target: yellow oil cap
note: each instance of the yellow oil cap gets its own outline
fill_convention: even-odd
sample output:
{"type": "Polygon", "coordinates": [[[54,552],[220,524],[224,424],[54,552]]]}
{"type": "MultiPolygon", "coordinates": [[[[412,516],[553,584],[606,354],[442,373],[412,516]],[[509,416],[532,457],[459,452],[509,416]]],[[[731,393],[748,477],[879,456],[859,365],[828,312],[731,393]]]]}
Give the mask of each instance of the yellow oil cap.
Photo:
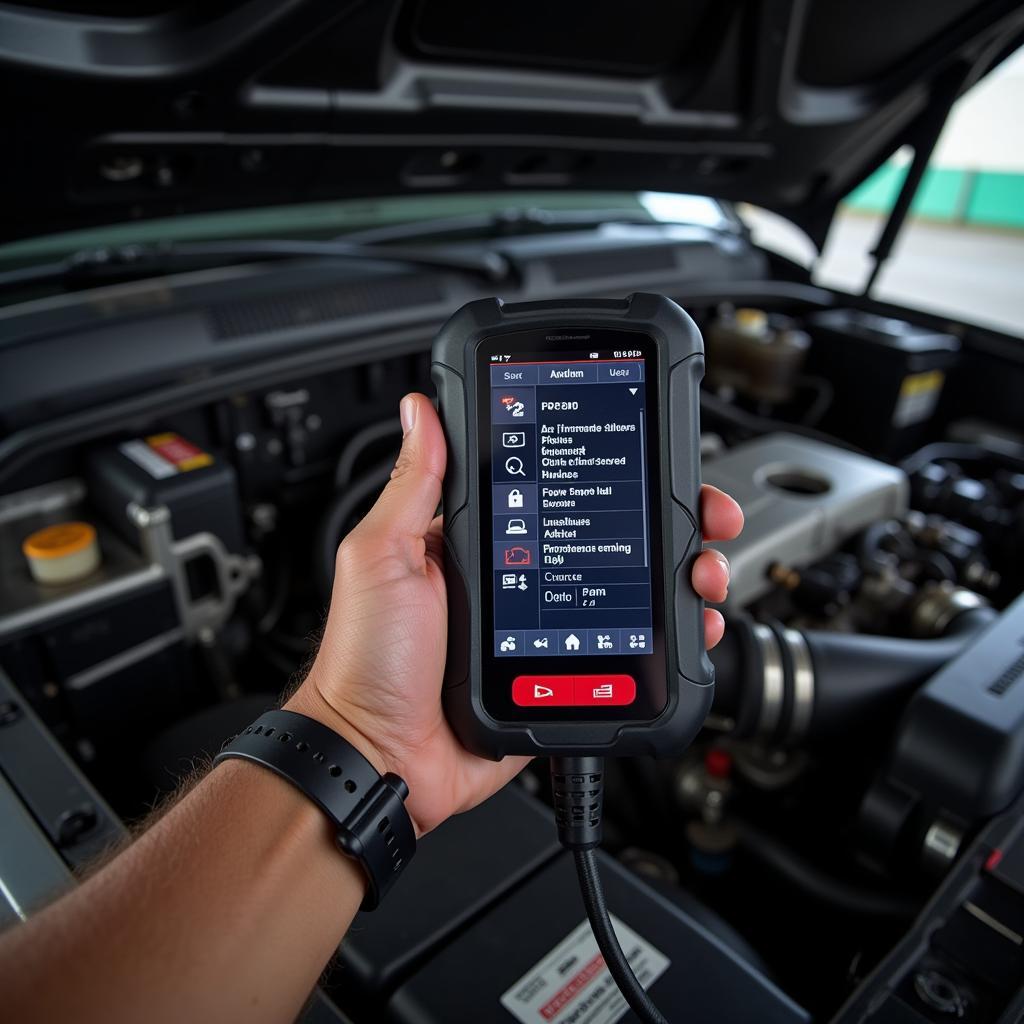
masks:
{"type": "Polygon", "coordinates": [[[87,522],[73,521],[53,525],[33,533],[22,542],[22,549],[34,578],[40,583],[66,583],[82,578],[96,569],[101,561],[95,528],[87,522]]]}

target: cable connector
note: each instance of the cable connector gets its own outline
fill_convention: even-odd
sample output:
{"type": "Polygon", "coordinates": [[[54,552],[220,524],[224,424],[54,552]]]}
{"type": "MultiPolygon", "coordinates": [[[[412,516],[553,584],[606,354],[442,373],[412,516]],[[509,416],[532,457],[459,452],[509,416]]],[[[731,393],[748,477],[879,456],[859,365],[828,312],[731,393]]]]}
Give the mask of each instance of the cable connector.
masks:
{"type": "Polygon", "coordinates": [[[550,766],[552,795],[559,840],[564,847],[571,850],[588,850],[600,845],[602,836],[603,788],[603,758],[591,756],[552,757],[550,766]]]}

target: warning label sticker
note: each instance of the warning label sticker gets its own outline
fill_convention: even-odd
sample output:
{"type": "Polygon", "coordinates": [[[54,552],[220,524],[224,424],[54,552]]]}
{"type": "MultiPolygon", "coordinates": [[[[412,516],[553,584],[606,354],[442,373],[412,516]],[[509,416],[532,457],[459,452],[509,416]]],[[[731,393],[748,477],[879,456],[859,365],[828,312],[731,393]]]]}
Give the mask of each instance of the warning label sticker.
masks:
{"type": "Polygon", "coordinates": [[[145,441],[137,439],[123,443],[119,446],[120,451],[156,479],[162,479],[184,472],[205,467],[213,464],[213,458],[209,454],[173,432],[148,436],[145,441]]]}
{"type": "MultiPolygon", "coordinates": [[[[584,921],[501,996],[501,1004],[523,1024],[614,1024],[626,1013],[628,1006],[607,970],[588,921],[584,921]]],[[[670,959],[613,915],[612,921],[616,935],[634,973],[646,990],[670,967],[670,959]]]]}
{"type": "Polygon", "coordinates": [[[940,398],[944,382],[944,374],[937,369],[906,376],[902,382],[892,418],[893,425],[900,428],[909,426],[927,419],[933,414],[940,398]]]}

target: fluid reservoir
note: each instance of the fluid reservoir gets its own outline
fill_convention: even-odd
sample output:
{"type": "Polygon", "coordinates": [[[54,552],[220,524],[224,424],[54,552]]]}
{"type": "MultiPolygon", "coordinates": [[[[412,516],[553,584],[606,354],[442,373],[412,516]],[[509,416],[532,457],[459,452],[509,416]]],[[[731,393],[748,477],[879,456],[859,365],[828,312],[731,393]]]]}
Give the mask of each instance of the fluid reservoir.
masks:
{"type": "Polygon", "coordinates": [[[792,396],[810,342],[807,334],[791,327],[785,318],[771,318],[765,310],[751,308],[723,309],[706,334],[706,380],[712,389],[731,388],[752,400],[778,404],[788,401],[792,396]]]}
{"type": "Polygon", "coordinates": [[[46,584],[62,584],[76,581],[92,573],[100,565],[100,554],[95,527],[85,522],[73,521],[49,526],[30,535],[21,543],[32,577],[38,582],[46,584]]]}

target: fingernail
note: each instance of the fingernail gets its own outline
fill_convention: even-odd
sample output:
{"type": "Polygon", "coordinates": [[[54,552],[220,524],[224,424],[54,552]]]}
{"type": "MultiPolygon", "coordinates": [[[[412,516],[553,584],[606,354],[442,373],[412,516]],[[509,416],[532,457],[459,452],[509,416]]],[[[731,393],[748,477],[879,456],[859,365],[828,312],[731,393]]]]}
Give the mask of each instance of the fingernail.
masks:
{"type": "Polygon", "coordinates": [[[730,564],[726,556],[719,551],[715,551],[714,554],[719,563],[726,572],[727,578],[731,577],[731,569],[730,564]]]}
{"type": "Polygon", "coordinates": [[[409,434],[414,428],[416,416],[416,402],[411,396],[407,396],[400,402],[400,420],[403,431],[403,437],[409,434]]]}

